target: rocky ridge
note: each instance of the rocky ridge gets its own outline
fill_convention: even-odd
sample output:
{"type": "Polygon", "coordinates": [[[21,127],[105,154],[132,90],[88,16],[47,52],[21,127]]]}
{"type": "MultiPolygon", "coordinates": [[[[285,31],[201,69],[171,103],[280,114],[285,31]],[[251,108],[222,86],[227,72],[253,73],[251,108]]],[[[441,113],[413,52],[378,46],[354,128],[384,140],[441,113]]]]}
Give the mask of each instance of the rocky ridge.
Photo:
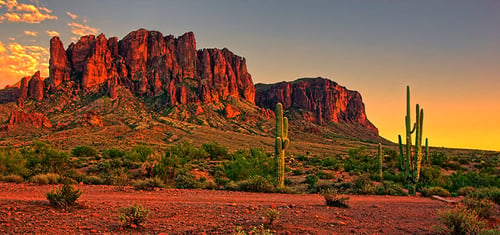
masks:
{"type": "MultiPolygon", "coordinates": [[[[0,90],[0,103],[17,102],[18,106],[23,110],[25,101],[32,99],[47,109],[24,110],[28,113],[39,113],[50,117],[56,112],[72,112],[63,106],[68,105],[72,109],[77,108],[76,103],[85,104],[80,102],[86,94],[108,94],[112,101],[123,95],[123,88],[145,101],[153,103],[152,107],[160,113],[175,107],[188,107],[173,112],[171,116],[180,120],[193,120],[192,116],[204,115],[208,109],[216,108],[215,113],[219,113],[236,124],[249,121],[248,117],[260,119],[271,119],[276,102],[282,102],[285,109],[301,111],[300,119],[320,125],[331,122],[360,124],[374,134],[378,134],[376,127],[367,120],[361,96],[358,92],[349,90],[328,79],[302,79],[292,82],[284,82],[270,85],[258,84],[254,86],[251,76],[247,70],[245,59],[232,53],[227,49],[197,49],[194,34],[189,32],[176,38],[171,35],[165,36],[159,32],[140,29],[130,33],[119,41],[116,37],[106,38],[104,34],[83,36],[78,42],[70,44],[66,50],[58,37],[53,37],[50,41],[49,77],[43,81],[38,71],[31,77],[25,77],[15,86],[0,90]],[[58,94],[65,94],[66,100],[60,100],[56,109],[45,103],[56,102],[58,94]],[[237,104],[242,102],[246,103],[243,107],[237,104]]],[[[214,124],[209,120],[220,119],[212,115],[205,117],[205,121],[198,119],[197,122],[207,123],[213,127],[219,128],[221,124],[214,124]]],[[[82,115],[83,119],[89,121],[102,114],[93,112],[94,115],[82,115]]],[[[91,126],[103,126],[102,119],[95,122],[89,122],[91,126]]],[[[35,125],[47,127],[48,125],[35,125]]]]}
{"type": "Polygon", "coordinates": [[[333,81],[323,78],[305,78],[290,82],[283,82],[272,84],[256,84],[256,104],[261,107],[269,108],[274,110],[276,103],[281,102],[285,110],[293,109],[301,111],[304,119],[321,125],[325,123],[333,122],[358,123],[365,127],[373,133],[378,134],[378,129],[367,119],[363,102],[360,93],[356,91],[349,90],[333,81]]]}

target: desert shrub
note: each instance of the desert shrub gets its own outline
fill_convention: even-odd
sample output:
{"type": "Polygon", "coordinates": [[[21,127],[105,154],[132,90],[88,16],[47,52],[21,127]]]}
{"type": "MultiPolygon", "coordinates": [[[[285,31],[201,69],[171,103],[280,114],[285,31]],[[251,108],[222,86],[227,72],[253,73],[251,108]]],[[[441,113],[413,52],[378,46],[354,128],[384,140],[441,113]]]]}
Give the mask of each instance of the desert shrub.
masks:
{"type": "Polygon", "coordinates": [[[449,162],[449,158],[445,153],[441,152],[432,152],[429,157],[430,161],[431,159],[431,164],[436,166],[443,167],[449,162]]]}
{"type": "Polygon", "coordinates": [[[187,142],[183,142],[172,146],[171,146],[167,149],[166,154],[169,155],[175,155],[175,156],[189,160],[197,160],[204,159],[208,158],[209,154],[202,149],[201,148],[197,148],[194,144],[187,142]]]}
{"type": "Polygon", "coordinates": [[[492,216],[496,211],[496,208],[495,203],[485,198],[479,199],[474,198],[470,197],[465,197],[459,202],[466,208],[475,211],[479,217],[484,218],[488,218],[492,216]]]}
{"type": "Polygon", "coordinates": [[[386,181],[383,182],[383,183],[375,187],[375,194],[379,195],[383,195],[402,196],[406,196],[409,194],[403,189],[404,188],[400,185],[392,182],[386,181]]]}
{"type": "Polygon", "coordinates": [[[135,204],[134,204],[127,207],[120,208],[119,211],[118,217],[122,224],[126,227],[130,227],[135,228],[142,225],[147,219],[149,215],[150,211],[149,209],[145,209],[143,206],[135,204]]]}
{"type": "Polygon", "coordinates": [[[80,190],[75,188],[72,186],[68,184],[63,184],[59,189],[55,189],[50,192],[47,193],[46,196],[50,203],[53,207],[66,208],[74,205],[76,201],[80,196],[81,194],[80,190]]]}
{"type": "Polygon", "coordinates": [[[5,176],[0,176],[1,181],[5,182],[18,183],[22,183],[24,180],[24,178],[18,175],[7,175],[5,176]]]}
{"type": "Polygon", "coordinates": [[[467,186],[473,186],[478,188],[482,187],[486,187],[495,186],[495,176],[480,174],[477,172],[465,172],[457,171],[459,172],[454,172],[449,176],[451,183],[451,184],[448,189],[449,190],[453,192],[455,192],[460,188],[467,186]]]}
{"type": "Polygon", "coordinates": [[[45,174],[41,174],[35,175],[31,177],[30,182],[41,185],[54,184],[60,183],[59,182],[60,176],[57,174],[52,173],[49,173],[45,174]]]}
{"type": "Polygon", "coordinates": [[[465,234],[479,234],[486,227],[486,223],[480,219],[475,211],[469,210],[462,206],[458,206],[452,209],[447,209],[438,211],[438,216],[440,220],[447,228],[449,234],[458,234],[456,235],[465,234]]]}
{"type": "Polygon", "coordinates": [[[234,235],[270,235],[274,234],[271,231],[271,230],[265,228],[263,224],[260,225],[255,227],[254,226],[251,230],[247,232],[241,226],[237,227],[236,231],[235,231],[234,235]]]}
{"type": "Polygon", "coordinates": [[[113,181],[113,185],[114,185],[118,187],[118,190],[123,191],[125,187],[125,186],[129,185],[130,177],[129,173],[126,171],[122,169],[118,170],[120,171],[117,171],[114,177],[113,181]]]}
{"type": "Polygon", "coordinates": [[[263,192],[268,193],[276,191],[274,185],[270,181],[263,177],[259,175],[256,175],[251,177],[247,180],[241,181],[238,184],[238,186],[239,190],[243,191],[252,192],[263,192]]]}
{"type": "Polygon", "coordinates": [[[448,178],[442,175],[441,170],[442,169],[436,166],[424,166],[421,168],[420,179],[418,185],[418,187],[429,187],[438,186],[443,187],[447,185],[451,184],[448,178]]]}
{"type": "Polygon", "coordinates": [[[175,177],[176,173],[181,167],[186,165],[188,159],[183,158],[178,156],[177,155],[167,151],[165,155],[160,157],[158,161],[152,168],[153,175],[160,178],[164,180],[173,180],[175,177]]]}
{"type": "Polygon", "coordinates": [[[153,190],[156,188],[164,188],[165,186],[162,181],[158,178],[154,177],[156,178],[148,178],[144,180],[136,180],[134,183],[134,189],[139,190],[153,190]]]}
{"type": "Polygon", "coordinates": [[[406,179],[403,173],[401,172],[395,173],[394,170],[390,169],[388,170],[384,170],[383,173],[383,179],[389,181],[401,183],[405,183],[406,181],[406,179]]]}
{"type": "Polygon", "coordinates": [[[328,181],[320,181],[314,185],[315,186],[309,189],[310,193],[316,193],[334,189],[334,186],[332,182],[328,181]]]}
{"type": "Polygon", "coordinates": [[[1,150],[0,148],[0,175],[12,175],[27,176],[29,173],[28,169],[24,166],[26,165],[26,161],[19,151],[15,149],[6,148],[2,148],[1,150]]]}
{"type": "Polygon", "coordinates": [[[476,190],[473,186],[467,186],[463,187],[459,189],[458,188],[457,194],[460,196],[465,196],[471,193],[476,190]]]}
{"type": "Polygon", "coordinates": [[[321,165],[326,168],[333,170],[340,170],[342,168],[343,164],[335,157],[329,157],[327,158],[322,160],[321,165]]]}
{"type": "Polygon", "coordinates": [[[348,158],[344,160],[344,170],[350,173],[355,173],[366,172],[373,173],[377,171],[378,167],[378,160],[375,158],[371,156],[366,152],[364,147],[359,147],[361,148],[351,149],[349,151],[349,156],[348,158]]]}
{"type": "Polygon", "coordinates": [[[195,175],[194,175],[186,169],[182,169],[176,173],[175,179],[175,186],[176,188],[185,189],[201,188],[201,183],[196,179],[195,175]]]}
{"type": "Polygon", "coordinates": [[[229,161],[225,163],[224,168],[225,173],[228,178],[234,181],[239,181],[248,179],[254,176],[269,177],[275,175],[275,163],[274,158],[264,152],[261,149],[253,148],[248,151],[243,150],[239,150],[233,154],[233,160],[229,161]]]}
{"type": "Polygon", "coordinates": [[[201,146],[203,150],[207,153],[208,153],[210,159],[213,160],[220,160],[229,159],[230,156],[228,151],[225,147],[221,145],[216,142],[212,142],[210,143],[205,143],[201,146]]]}
{"type": "Polygon", "coordinates": [[[73,169],[68,153],[54,149],[50,146],[42,143],[36,143],[34,147],[23,150],[23,154],[27,160],[26,163],[26,168],[30,170],[31,175],[41,174],[48,173],[56,173],[61,175],[70,170],[73,169]]]}
{"type": "Polygon", "coordinates": [[[335,178],[335,174],[333,172],[319,171],[315,174],[321,179],[326,179],[326,180],[330,179],[334,179],[335,178]]]}
{"type": "Polygon", "coordinates": [[[267,208],[265,212],[265,218],[269,226],[273,226],[274,222],[278,220],[279,220],[280,216],[280,211],[276,209],[272,208],[267,208]]]}
{"type": "Polygon", "coordinates": [[[373,194],[375,189],[375,188],[372,181],[370,179],[368,175],[361,175],[363,176],[358,176],[357,178],[353,180],[352,185],[352,189],[353,193],[360,194],[373,194]]]}
{"type": "Polygon", "coordinates": [[[451,193],[447,190],[441,187],[438,186],[436,187],[425,188],[421,189],[421,192],[424,197],[430,197],[434,195],[440,196],[443,197],[450,197],[451,195],[451,193]]]}
{"type": "Polygon", "coordinates": [[[126,156],[126,152],[115,148],[110,148],[108,149],[107,149],[102,152],[102,156],[105,158],[110,159],[121,159],[125,157],[126,156]]]}
{"type": "Polygon", "coordinates": [[[132,159],[136,159],[142,162],[143,162],[147,161],[150,156],[153,155],[154,151],[151,147],[144,145],[137,145],[133,147],[130,152],[129,155],[135,156],[137,157],[132,157],[132,159]]]}
{"type": "Polygon", "coordinates": [[[88,157],[96,157],[98,154],[97,150],[95,148],[88,146],[76,146],[71,150],[71,154],[75,157],[79,158],[88,157]]]}
{"type": "Polygon", "coordinates": [[[304,182],[307,184],[310,189],[314,188],[314,187],[319,180],[318,176],[314,175],[307,175],[304,182]]]}
{"type": "Polygon", "coordinates": [[[325,200],[327,206],[334,207],[348,208],[349,207],[348,203],[349,199],[350,198],[342,194],[340,195],[334,190],[328,190],[323,192],[322,193],[322,194],[325,200]]]}
{"type": "Polygon", "coordinates": [[[100,177],[99,176],[89,175],[87,176],[83,176],[81,180],[82,183],[89,185],[102,185],[106,183],[106,181],[100,177]]]}
{"type": "Polygon", "coordinates": [[[299,169],[294,169],[292,170],[292,174],[296,176],[301,175],[305,174],[304,173],[303,169],[297,168],[299,169]]]}
{"type": "Polygon", "coordinates": [[[496,187],[492,187],[488,188],[480,188],[468,194],[467,196],[478,199],[482,199],[485,198],[496,203],[496,204],[500,204],[500,189],[496,187]]]}

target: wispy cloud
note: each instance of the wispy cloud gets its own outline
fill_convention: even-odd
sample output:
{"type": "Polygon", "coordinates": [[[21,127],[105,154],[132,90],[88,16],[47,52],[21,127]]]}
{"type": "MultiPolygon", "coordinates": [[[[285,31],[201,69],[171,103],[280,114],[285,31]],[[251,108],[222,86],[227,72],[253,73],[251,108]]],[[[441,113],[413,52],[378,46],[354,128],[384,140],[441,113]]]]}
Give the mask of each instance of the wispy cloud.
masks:
{"type": "Polygon", "coordinates": [[[87,25],[83,25],[78,23],[72,22],[73,23],[68,23],[68,27],[69,25],[72,29],[71,28],[72,33],[79,36],[83,36],[91,34],[95,34],[99,31],[97,30],[99,29],[91,27],[87,25]]]}
{"type": "Polygon", "coordinates": [[[26,31],[28,30],[24,31],[25,35],[36,37],[38,33],[33,31],[26,31]]]}
{"type": "Polygon", "coordinates": [[[56,31],[51,31],[47,30],[46,32],[50,37],[59,36],[59,33],[56,31]]]}
{"type": "Polygon", "coordinates": [[[0,41],[0,77],[2,77],[0,87],[4,87],[6,85],[15,83],[23,77],[31,75],[36,71],[40,69],[42,77],[48,76],[48,62],[49,52],[47,48],[36,46],[27,46],[14,42],[6,46],[0,41]]]}
{"type": "Polygon", "coordinates": [[[78,18],[78,15],[74,14],[70,12],[66,12],[66,13],[70,18],[74,20],[78,18]]]}
{"type": "Polygon", "coordinates": [[[4,6],[7,7],[8,12],[0,16],[0,23],[6,20],[10,22],[16,22],[33,23],[37,24],[45,20],[54,20],[58,17],[50,14],[53,12],[49,9],[44,7],[39,7],[32,4],[26,4],[22,3],[20,4],[15,0],[0,0],[0,8],[4,6]]]}

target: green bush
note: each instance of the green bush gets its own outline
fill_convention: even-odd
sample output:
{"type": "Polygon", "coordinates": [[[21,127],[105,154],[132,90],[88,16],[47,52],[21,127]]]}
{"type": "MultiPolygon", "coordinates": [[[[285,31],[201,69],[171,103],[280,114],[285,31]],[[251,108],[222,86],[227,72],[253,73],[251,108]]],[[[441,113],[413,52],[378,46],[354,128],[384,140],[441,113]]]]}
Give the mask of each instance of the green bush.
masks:
{"type": "Polygon", "coordinates": [[[359,148],[349,150],[349,157],[344,160],[344,170],[350,173],[360,173],[364,172],[371,173],[375,173],[378,169],[378,160],[370,155],[363,146],[359,148]]]}
{"type": "Polygon", "coordinates": [[[307,175],[305,181],[303,181],[307,184],[310,189],[314,188],[314,187],[319,180],[319,177],[315,175],[307,175]]]}
{"type": "Polygon", "coordinates": [[[443,197],[450,197],[451,195],[451,193],[447,190],[441,187],[432,187],[428,188],[423,188],[421,191],[422,195],[425,197],[430,197],[434,195],[440,196],[443,197]]]}
{"type": "Polygon", "coordinates": [[[496,187],[492,187],[488,188],[479,188],[472,192],[467,195],[468,196],[473,197],[471,198],[481,199],[485,198],[496,203],[496,204],[500,204],[500,189],[496,187]]]}
{"type": "Polygon", "coordinates": [[[29,173],[28,169],[25,167],[26,163],[26,161],[19,151],[15,149],[6,148],[2,148],[1,150],[0,148],[0,176],[3,175],[12,175],[27,176],[29,173]]]}
{"type": "Polygon", "coordinates": [[[137,145],[132,148],[131,153],[132,155],[136,155],[138,160],[142,162],[143,162],[147,161],[150,156],[154,153],[154,151],[151,147],[144,145],[137,145]]]}
{"type": "Polygon", "coordinates": [[[452,209],[447,209],[438,211],[438,216],[441,222],[447,227],[449,234],[480,234],[486,227],[486,223],[480,219],[475,211],[469,210],[462,206],[458,206],[452,209]]]}
{"type": "Polygon", "coordinates": [[[6,176],[0,176],[1,181],[5,182],[18,183],[22,183],[24,180],[24,178],[18,175],[8,175],[6,176]]]}
{"type": "Polygon", "coordinates": [[[126,152],[115,148],[111,148],[103,151],[102,155],[104,158],[113,159],[121,159],[125,157],[126,156],[126,152]]]}
{"type": "Polygon", "coordinates": [[[73,169],[68,153],[54,149],[50,146],[42,143],[36,143],[34,147],[23,150],[23,155],[27,158],[26,166],[30,171],[31,175],[41,174],[48,173],[56,173],[62,175],[66,172],[73,169]]]}
{"type": "Polygon", "coordinates": [[[336,191],[332,190],[329,190],[322,192],[322,194],[325,200],[327,206],[334,207],[348,208],[349,207],[348,202],[350,198],[344,195],[339,195],[336,191]]]}
{"type": "Polygon", "coordinates": [[[485,198],[480,199],[474,198],[468,196],[468,197],[463,198],[460,202],[465,208],[475,211],[479,217],[484,218],[488,218],[492,216],[496,211],[496,208],[495,203],[485,198]]]}
{"type": "Polygon", "coordinates": [[[87,175],[82,177],[81,182],[88,185],[102,185],[106,183],[106,181],[100,177],[99,176],[87,175]]]}
{"type": "Polygon", "coordinates": [[[375,194],[380,195],[402,196],[406,196],[409,194],[403,189],[404,188],[400,185],[392,182],[386,181],[383,182],[383,183],[375,187],[375,194]]]}
{"type": "Polygon", "coordinates": [[[137,228],[138,226],[142,226],[142,222],[143,224],[147,219],[149,215],[150,211],[149,209],[145,209],[143,206],[135,204],[134,204],[127,207],[120,208],[119,211],[118,217],[122,224],[126,227],[137,228]]]}
{"type": "Polygon", "coordinates": [[[252,192],[259,192],[270,193],[275,191],[275,189],[274,185],[270,181],[263,177],[259,175],[258,175],[250,177],[248,180],[240,181],[238,185],[239,190],[243,191],[252,192]]]}
{"type": "Polygon", "coordinates": [[[79,158],[90,157],[96,157],[98,153],[96,149],[92,147],[88,146],[76,146],[76,147],[72,149],[71,154],[75,157],[79,158]]]}
{"type": "Polygon", "coordinates": [[[265,212],[265,218],[269,226],[273,226],[273,225],[275,221],[279,220],[280,216],[280,211],[276,209],[272,208],[267,208],[265,212]]]}
{"type": "Polygon", "coordinates": [[[195,175],[194,175],[186,169],[182,169],[176,173],[175,179],[175,186],[176,188],[185,189],[190,189],[199,188],[201,187],[201,183],[196,179],[195,175]]]}
{"type": "Polygon", "coordinates": [[[60,187],[62,188],[52,190],[52,191],[47,193],[46,196],[52,206],[62,208],[66,208],[75,205],[76,200],[80,197],[81,193],[79,189],[77,189],[70,185],[66,184],[60,187]]]}
{"type": "Polygon", "coordinates": [[[134,189],[139,190],[153,190],[157,188],[164,188],[165,186],[162,181],[158,178],[154,177],[156,178],[148,178],[144,180],[136,180],[134,184],[134,189]]]}
{"type": "Polygon", "coordinates": [[[229,159],[230,157],[227,148],[221,145],[216,142],[210,142],[212,143],[208,143],[202,144],[202,149],[207,153],[208,153],[210,159],[213,160],[222,160],[229,159]]]}
{"type": "Polygon", "coordinates": [[[275,163],[274,158],[264,152],[261,149],[253,148],[248,151],[243,150],[239,150],[233,154],[233,160],[225,163],[224,168],[225,173],[228,178],[234,181],[239,181],[248,179],[253,176],[270,177],[274,177],[276,173],[275,172],[275,163]]]}
{"type": "Polygon", "coordinates": [[[58,184],[59,182],[60,176],[57,174],[52,173],[48,173],[46,174],[41,174],[35,175],[31,177],[30,182],[36,184],[41,185],[54,184],[58,184]]]}
{"type": "Polygon", "coordinates": [[[363,176],[358,176],[357,178],[353,180],[352,185],[352,189],[353,193],[360,194],[373,194],[375,190],[375,188],[372,181],[370,179],[368,175],[361,175],[363,176]]]}
{"type": "Polygon", "coordinates": [[[460,188],[457,192],[458,196],[465,196],[475,191],[476,189],[472,186],[467,186],[460,188]]]}

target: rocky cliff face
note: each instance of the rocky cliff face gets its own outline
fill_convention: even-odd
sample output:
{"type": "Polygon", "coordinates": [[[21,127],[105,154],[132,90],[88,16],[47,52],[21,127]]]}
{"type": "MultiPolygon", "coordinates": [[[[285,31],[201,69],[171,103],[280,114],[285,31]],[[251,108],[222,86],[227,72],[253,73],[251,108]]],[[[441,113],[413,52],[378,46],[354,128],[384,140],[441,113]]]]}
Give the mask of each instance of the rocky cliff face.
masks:
{"type": "Polygon", "coordinates": [[[175,39],[172,35],[164,36],[159,32],[140,29],[129,34],[119,41],[115,38],[106,39],[104,35],[95,36],[91,35],[83,37],[75,44],[72,43],[64,53],[59,39],[56,37],[51,40],[51,51],[49,87],[56,90],[64,81],[71,80],[79,82],[83,91],[91,90],[102,85],[106,86],[111,97],[116,97],[116,85],[122,84],[132,90],[135,94],[143,96],[157,96],[166,93],[169,105],[184,104],[192,102],[217,102],[225,100],[229,97],[246,100],[254,104],[255,91],[251,77],[246,68],[245,60],[226,49],[205,49],[197,51],[194,35],[191,31],[175,39]]]}
{"type": "Polygon", "coordinates": [[[274,110],[276,103],[280,101],[283,105],[284,109],[296,109],[307,112],[303,116],[310,121],[320,124],[331,122],[359,123],[374,133],[378,134],[377,128],[367,119],[363,102],[360,94],[356,91],[352,91],[345,88],[330,80],[322,78],[308,78],[290,82],[283,82],[269,85],[261,84],[256,84],[256,96],[255,101],[258,106],[265,107],[274,110]]]}

